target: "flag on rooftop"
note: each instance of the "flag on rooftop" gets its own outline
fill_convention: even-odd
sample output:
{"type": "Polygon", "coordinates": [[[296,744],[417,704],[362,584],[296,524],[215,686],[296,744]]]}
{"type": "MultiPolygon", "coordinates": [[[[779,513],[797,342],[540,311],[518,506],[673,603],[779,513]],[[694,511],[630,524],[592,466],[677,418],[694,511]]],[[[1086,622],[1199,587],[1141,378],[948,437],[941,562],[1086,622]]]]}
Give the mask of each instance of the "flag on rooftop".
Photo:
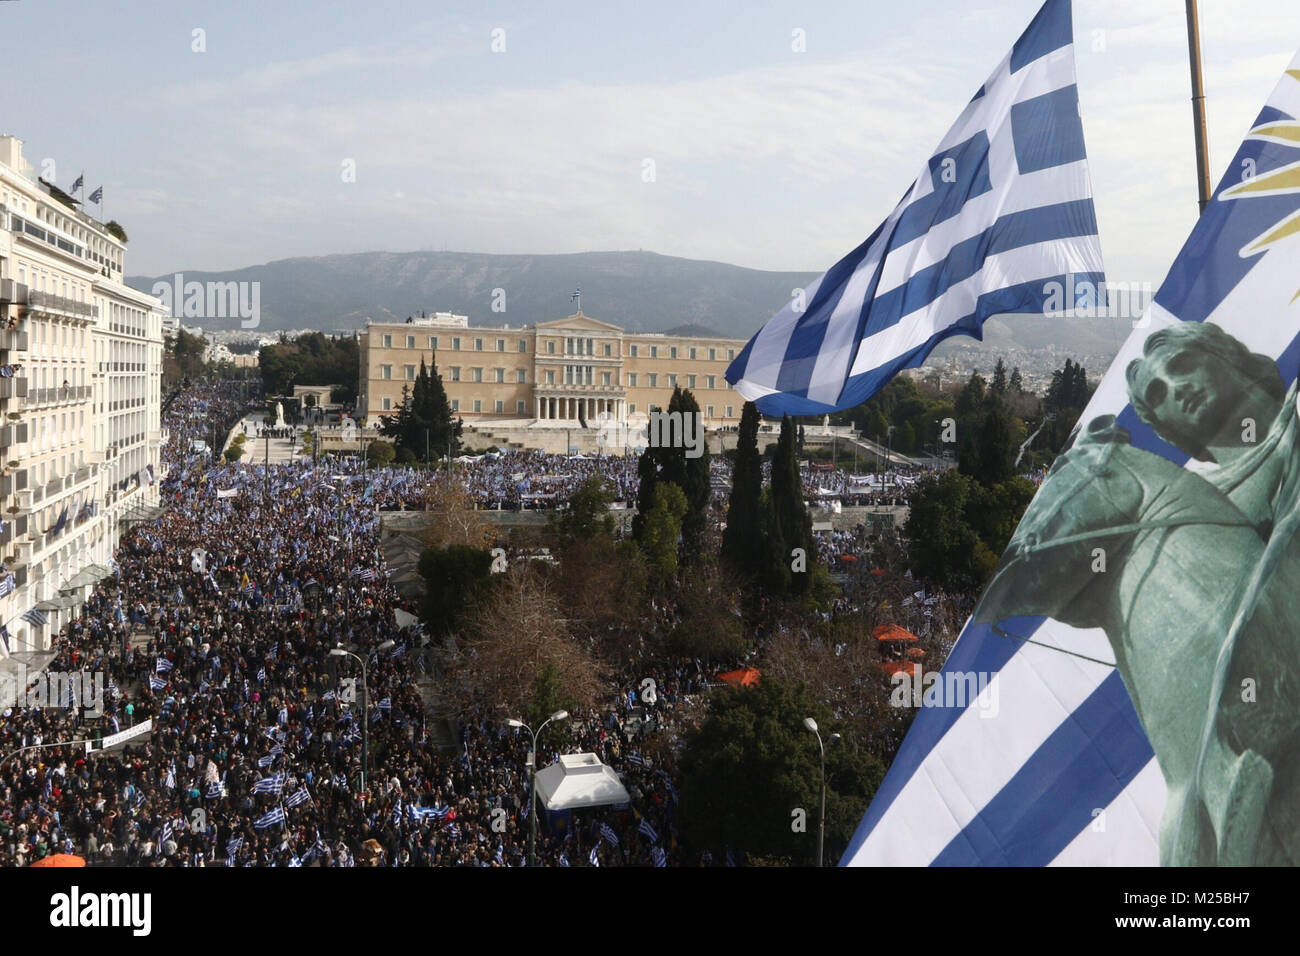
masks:
{"type": "Polygon", "coordinates": [[[980,338],[984,320],[1003,313],[1041,313],[1068,287],[1083,299],[1103,281],[1102,262],[1077,96],[1070,0],[1047,0],[1024,34],[962,112],[895,209],[870,237],[799,294],[752,338],[726,371],[726,380],[767,415],[819,415],[864,403],[902,369],[919,366],[940,340],[959,333],[980,338]]]}

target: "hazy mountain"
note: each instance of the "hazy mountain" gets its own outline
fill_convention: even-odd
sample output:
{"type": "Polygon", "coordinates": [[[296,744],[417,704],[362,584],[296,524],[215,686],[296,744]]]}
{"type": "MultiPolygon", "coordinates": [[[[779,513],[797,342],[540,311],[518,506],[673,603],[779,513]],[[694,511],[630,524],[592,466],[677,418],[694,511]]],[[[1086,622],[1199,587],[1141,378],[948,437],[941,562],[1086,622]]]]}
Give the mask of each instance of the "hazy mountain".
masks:
{"type": "MultiPolygon", "coordinates": [[[[747,338],[788,302],[793,289],[806,287],[816,276],[812,273],[760,271],[717,262],[670,257],[647,252],[598,252],[560,255],[501,255],[446,252],[376,252],[281,260],[228,272],[183,271],[185,281],[260,282],[261,329],[350,330],[363,327],[366,319],[399,321],[422,310],[468,314],[471,326],[524,325],[566,316],[574,311],[570,293],[581,287],[583,312],[634,331],[675,332],[747,338]],[[504,290],[505,311],[492,311],[496,289],[504,290]]],[[[1130,328],[1125,321],[1008,316],[986,322],[984,344],[963,337],[947,340],[937,351],[942,358],[956,349],[1001,350],[1055,348],[1067,355],[1114,354],[1130,328]]],[[[181,321],[210,330],[239,328],[239,319],[186,318],[181,321]]],[[[132,287],[151,292],[156,281],[173,285],[174,275],[127,278],[132,287]]]]}
{"type": "MultiPolygon", "coordinates": [[[[703,326],[723,336],[747,338],[789,301],[793,289],[808,284],[816,274],[760,271],[715,262],[669,257],[647,252],[602,252],[559,255],[498,255],[447,252],[373,253],[282,260],[227,272],[184,271],[184,281],[260,281],[261,328],[269,330],[304,328],[347,330],[362,327],[367,319],[398,322],[419,311],[447,311],[469,315],[470,325],[524,325],[563,317],[574,312],[570,294],[581,287],[583,313],[637,331],[660,331],[683,326],[703,326]],[[496,289],[504,290],[504,311],[492,310],[496,289]]],[[[239,328],[238,319],[182,318],[183,323],[211,330],[239,328]]],[[[155,282],[173,283],[174,275],[127,277],[128,285],[151,292],[155,282]]]]}

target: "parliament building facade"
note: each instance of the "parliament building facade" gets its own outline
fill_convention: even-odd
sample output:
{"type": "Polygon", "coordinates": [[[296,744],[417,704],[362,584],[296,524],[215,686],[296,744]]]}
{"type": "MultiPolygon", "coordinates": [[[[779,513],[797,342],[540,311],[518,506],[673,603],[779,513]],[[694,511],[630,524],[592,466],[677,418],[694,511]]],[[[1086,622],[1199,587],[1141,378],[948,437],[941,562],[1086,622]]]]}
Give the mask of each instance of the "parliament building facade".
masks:
{"type": "Polygon", "coordinates": [[[616,325],[580,313],[526,327],[469,327],[467,316],[442,313],[398,323],[371,323],[359,336],[360,372],[358,409],[369,424],[396,412],[403,402],[403,388],[413,386],[421,361],[436,365],[454,413],[469,423],[492,420],[525,420],[540,423],[643,422],[651,410],[666,408],[675,386],[692,391],[710,428],[737,425],[744,400],[726,381],[723,373],[745,345],[744,340],[628,332],[616,325]]]}

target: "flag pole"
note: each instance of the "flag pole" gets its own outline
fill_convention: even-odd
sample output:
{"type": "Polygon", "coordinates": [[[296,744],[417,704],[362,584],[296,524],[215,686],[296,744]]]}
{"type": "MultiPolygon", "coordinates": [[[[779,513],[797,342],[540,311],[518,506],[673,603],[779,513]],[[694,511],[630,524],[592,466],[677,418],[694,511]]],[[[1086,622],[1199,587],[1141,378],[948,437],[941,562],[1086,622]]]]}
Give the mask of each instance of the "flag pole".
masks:
{"type": "Polygon", "coordinates": [[[1199,209],[1203,213],[1210,200],[1212,193],[1210,177],[1200,36],[1197,0],[1186,0],[1187,23],[1192,92],[1192,102],[1195,138],[1199,202],[1199,209]]]}

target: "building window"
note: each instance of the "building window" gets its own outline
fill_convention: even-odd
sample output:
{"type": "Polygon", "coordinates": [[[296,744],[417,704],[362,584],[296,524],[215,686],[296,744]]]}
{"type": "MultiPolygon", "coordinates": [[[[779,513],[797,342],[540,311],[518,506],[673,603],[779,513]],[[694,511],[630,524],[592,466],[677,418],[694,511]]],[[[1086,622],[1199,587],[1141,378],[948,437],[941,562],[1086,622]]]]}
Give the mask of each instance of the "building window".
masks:
{"type": "Polygon", "coordinates": [[[520,339],[518,342],[518,351],[521,353],[527,353],[527,341],[524,339],[520,339]]]}
{"type": "Polygon", "coordinates": [[[452,342],[452,350],[460,350],[460,337],[453,337],[452,342]]]}
{"type": "Polygon", "coordinates": [[[555,385],[555,372],[552,370],[548,370],[546,373],[546,385],[555,385]]]}
{"type": "Polygon", "coordinates": [[[382,411],[391,411],[391,398],[386,397],[382,399],[382,411]]]}
{"type": "Polygon", "coordinates": [[[608,357],[612,356],[612,343],[604,343],[603,352],[604,356],[608,357]]]}
{"type": "Polygon", "coordinates": [[[474,347],[476,351],[483,351],[483,339],[479,338],[475,338],[474,343],[474,347]]]}
{"type": "Polygon", "coordinates": [[[696,375],[687,375],[688,383],[688,388],[692,390],[696,388],[696,375]]]}
{"type": "Polygon", "coordinates": [[[516,372],[517,377],[516,379],[517,383],[526,383],[526,369],[517,369],[516,372]]]}
{"type": "Polygon", "coordinates": [[[589,338],[585,340],[586,342],[586,350],[585,354],[591,356],[595,354],[594,347],[594,339],[589,338]]]}
{"type": "Polygon", "coordinates": [[[413,381],[416,377],[416,367],[409,364],[405,366],[405,376],[408,381],[413,381]]]}
{"type": "Polygon", "coordinates": [[[651,347],[651,351],[650,358],[658,358],[658,347],[653,345],[651,347]]]}
{"type": "Polygon", "coordinates": [[[451,399],[451,410],[458,412],[460,409],[459,403],[459,399],[451,399]]]}
{"type": "Polygon", "coordinates": [[[668,387],[675,388],[677,387],[677,376],[674,374],[669,374],[667,377],[668,387]]]}
{"type": "Polygon", "coordinates": [[[416,337],[412,334],[408,334],[406,337],[406,348],[411,349],[417,348],[415,343],[416,337]]]}
{"type": "Polygon", "coordinates": [[[381,374],[383,379],[388,380],[392,379],[392,365],[386,365],[381,366],[381,374]]]}
{"type": "Polygon", "coordinates": [[[689,357],[692,361],[697,359],[697,350],[694,346],[689,349],[689,357]]]}
{"type": "Polygon", "coordinates": [[[636,404],[631,402],[628,406],[628,412],[630,416],[636,413],[636,404]]]}
{"type": "Polygon", "coordinates": [[[505,368],[498,368],[495,370],[496,374],[495,382],[499,383],[505,383],[505,368]]]}
{"type": "Polygon", "coordinates": [[[473,403],[473,411],[476,413],[480,413],[482,410],[482,403],[480,399],[475,399],[473,403]]]}
{"type": "Polygon", "coordinates": [[[504,413],[504,400],[497,400],[495,403],[495,413],[504,413]]]}
{"type": "Polygon", "coordinates": [[[601,373],[602,382],[601,383],[602,385],[607,386],[611,385],[611,373],[607,371],[601,373]]]}
{"type": "Polygon", "coordinates": [[[627,375],[628,383],[629,387],[637,387],[637,373],[628,373],[627,375]]]}
{"type": "Polygon", "coordinates": [[[499,352],[505,352],[505,339],[496,339],[496,350],[499,352]]]}
{"type": "Polygon", "coordinates": [[[710,405],[706,407],[706,417],[712,419],[714,416],[714,406],[710,405]]]}
{"type": "Polygon", "coordinates": [[[674,359],[678,359],[678,351],[677,347],[670,347],[670,358],[674,359]]]}
{"type": "Polygon", "coordinates": [[[728,360],[734,360],[735,356],[735,349],[728,349],[728,360]]]}
{"type": "Polygon", "coordinates": [[[451,381],[456,382],[460,382],[460,367],[451,367],[450,369],[451,381]]]}
{"type": "Polygon", "coordinates": [[[734,417],[733,412],[733,406],[726,406],[726,417],[730,418],[734,417]]]}
{"type": "Polygon", "coordinates": [[[391,334],[384,334],[382,337],[382,346],[385,348],[392,348],[392,338],[391,334]]]}
{"type": "Polygon", "coordinates": [[[438,347],[438,336],[429,336],[429,349],[436,351],[438,347]]]}
{"type": "Polygon", "coordinates": [[[648,386],[652,388],[657,387],[657,374],[653,373],[649,373],[647,376],[648,382],[648,386]]]}
{"type": "Polygon", "coordinates": [[[555,354],[555,343],[552,339],[552,341],[547,341],[546,345],[547,347],[547,354],[555,354]]]}
{"type": "Polygon", "coordinates": [[[629,345],[630,353],[630,357],[638,357],[638,345],[634,344],[629,345]]]}
{"type": "Polygon", "coordinates": [[[516,410],[518,414],[525,414],[525,402],[522,400],[518,400],[516,403],[516,410]]]}
{"type": "Polygon", "coordinates": [[[472,368],[472,381],[477,382],[482,382],[482,368],[478,367],[472,368]]]}

